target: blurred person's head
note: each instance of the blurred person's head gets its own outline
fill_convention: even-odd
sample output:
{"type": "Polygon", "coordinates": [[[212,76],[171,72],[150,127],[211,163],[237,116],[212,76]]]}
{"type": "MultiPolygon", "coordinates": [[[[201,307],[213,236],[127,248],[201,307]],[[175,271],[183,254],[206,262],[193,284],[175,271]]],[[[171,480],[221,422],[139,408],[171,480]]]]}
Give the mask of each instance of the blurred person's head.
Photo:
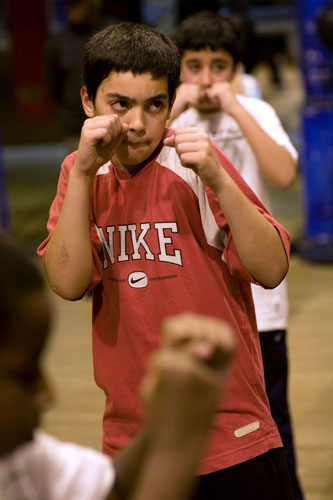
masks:
{"type": "MultiPolygon", "coordinates": [[[[241,56],[241,40],[238,31],[229,19],[223,18],[214,12],[206,11],[202,11],[188,17],[180,23],[175,32],[174,36],[174,40],[180,51],[181,55],[181,82],[197,84],[203,89],[208,88],[215,84],[227,81],[231,82],[235,75],[241,56]]],[[[217,105],[216,101],[211,101],[206,95],[198,101],[197,108],[199,111],[206,112],[214,111],[217,105]]]]}
{"type": "Polygon", "coordinates": [[[65,4],[67,16],[68,21],[71,26],[79,31],[89,29],[94,25],[98,18],[101,13],[102,5],[102,0],[65,0],[65,4]]]}
{"type": "Polygon", "coordinates": [[[32,439],[33,431],[38,425],[40,412],[50,403],[51,393],[40,367],[41,356],[47,339],[51,316],[51,310],[47,294],[42,276],[35,264],[25,254],[8,236],[0,232],[0,368],[0,457],[12,451],[18,446],[32,439]]]}

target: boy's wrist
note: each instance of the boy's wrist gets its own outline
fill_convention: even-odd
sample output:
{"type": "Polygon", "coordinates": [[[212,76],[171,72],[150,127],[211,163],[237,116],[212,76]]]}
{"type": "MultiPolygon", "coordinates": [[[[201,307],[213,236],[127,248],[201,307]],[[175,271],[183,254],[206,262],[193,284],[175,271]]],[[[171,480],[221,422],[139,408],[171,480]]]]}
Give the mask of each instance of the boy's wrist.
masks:
{"type": "Polygon", "coordinates": [[[236,99],[236,102],[231,109],[229,113],[232,117],[233,118],[239,123],[243,117],[247,114],[249,114],[247,112],[240,102],[236,99]]]}
{"type": "Polygon", "coordinates": [[[211,188],[217,198],[218,198],[223,195],[223,192],[228,178],[222,167],[219,166],[219,171],[215,181],[211,188]]]}
{"type": "Polygon", "coordinates": [[[85,185],[89,188],[91,188],[95,175],[92,175],[91,171],[87,171],[80,168],[80,164],[76,161],[72,169],[69,174],[71,181],[83,183],[85,185]]]}

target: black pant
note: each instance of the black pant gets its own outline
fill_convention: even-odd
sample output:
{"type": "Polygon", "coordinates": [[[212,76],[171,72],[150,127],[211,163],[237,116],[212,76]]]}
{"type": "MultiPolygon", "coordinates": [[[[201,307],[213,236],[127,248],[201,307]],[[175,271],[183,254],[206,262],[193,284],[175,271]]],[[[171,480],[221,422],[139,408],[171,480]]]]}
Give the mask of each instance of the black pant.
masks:
{"type": "Polygon", "coordinates": [[[284,447],[285,454],[294,497],[294,500],[303,500],[303,496],[297,475],[296,468],[296,461],[293,441],[292,424],[288,404],[288,396],[287,392],[288,386],[288,362],[285,330],[274,330],[276,331],[259,332],[263,360],[266,389],[270,404],[272,416],[278,427],[284,447]]]}
{"type": "Polygon", "coordinates": [[[192,500],[293,500],[289,476],[285,458],[282,448],[278,448],[247,461],[229,468],[206,475],[199,476],[194,495],[192,500]]]}

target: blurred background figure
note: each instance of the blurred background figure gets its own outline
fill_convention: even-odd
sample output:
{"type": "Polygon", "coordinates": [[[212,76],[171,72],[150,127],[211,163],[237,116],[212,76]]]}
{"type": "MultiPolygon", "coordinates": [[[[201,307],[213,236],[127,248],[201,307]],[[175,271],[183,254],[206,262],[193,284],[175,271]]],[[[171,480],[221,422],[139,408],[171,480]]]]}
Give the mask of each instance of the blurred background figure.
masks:
{"type": "Polygon", "coordinates": [[[45,50],[45,67],[50,91],[55,102],[59,105],[61,112],[63,129],[67,152],[69,153],[77,149],[81,129],[85,116],[82,106],[80,94],[81,82],[81,60],[85,44],[92,34],[109,24],[118,21],[111,16],[107,17],[103,15],[102,0],[65,0],[67,23],[55,34],[49,37],[45,50]]]}
{"type": "Polygon", "coordinates": [[[231,22],[239,34],[240,60],[235,70],[235,75],[233,79],[234,92],[250,97],[261,98],[262,96],[262,91],[259,83],[256,77],[251,72],[254,66],[255,58],[254,42],[255,38],[252,24],[249,19],[245,7],[236,2],[230,10],[228,18],[231,22]]]}
{"type": "Polygon", "coordinates": [[[333,0],[308,0],[304,2],[298,2],[299,31],[301,46],[300,57],[305,93],[301,119],[302,123],[303,184],[305,221],[302,237],[295,242],[295,251],[306,258],[321,263],[326,262],[333,263],[333,140],[333,35],[333,0]]]}
{"type": "MultiPolygon", "coordinates": [[[[242,58],[244,51],[244,37],[239,35],[242,31],[242,19],[233,24],[231,17],[224,18],[210,11],[200,11],[182,21],[176,29],[174,39],[181,52],[182,60],[181,82],[171,116],[176,118],[171,124],[171,128],[198,127],[205,129],[214,143],[223,151],[266,207],[271,211],[271,203],[266,184],[271,184],[271,188],[282,190],[291,187],[296,177],[298,155],[282,126],[274,109],[266,102],[260,99],[235,94],[235,86],[243,87],[243,72],[242,58]],[[180,112],[178,118],[175,112],[180,112]],[[241,71],[237,70],[241,64],[241,71]]],[[[257,323],[264,365],[266,390],[269,400],[272,415],[278,427],[283,443],[295,500],[304,500],[297,477],[292,428],[288,399],[288,378],[287,333],[288,303],[286,279],[279,286],[270,290],[260,288],[256,285],[252,285],[252,293],[255,306],[257,323]]],[[[240,92],[244,94],[244,87],[240,92]]]]}
{"type": "Polygon", "coordinates": [[[226,323],[212,318],[190,314],[169,318],[163,325],[164,346],[152,356],[148,372],[141,387],[142,401],[147,419],[145,433],[113,459],[91,449],[74,444],[61,442],[41,429],[42,414],[53,403],[53,392],[43,369],[43,364],[53,312],[47,287],[39,269],[26,253],[0,231],[0,314],[2,322],[0,337],[0,500],[44,500],[49,499],[80,500],[177,500],[189,498],[194,484],[194,473],[205,442],[219,397],[225,386],[235,348],[235,338],[231,327],[226,323]]]}

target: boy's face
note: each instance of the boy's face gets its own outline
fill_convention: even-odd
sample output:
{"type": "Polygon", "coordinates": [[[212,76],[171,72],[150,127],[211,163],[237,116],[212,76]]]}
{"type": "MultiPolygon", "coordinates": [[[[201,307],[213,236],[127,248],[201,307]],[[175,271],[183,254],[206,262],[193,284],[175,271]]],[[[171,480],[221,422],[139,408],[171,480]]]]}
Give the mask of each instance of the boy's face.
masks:
{"type": "Polygon", "coordinates": [[[39,366],[39,359],[46,340],[50,317],[50,307],[43,292],[34,292],[31,296],[25,299],[20,303],[17,317],[0,346],[0,456],[10,453],[18,446],[30,440],[34,429],[38,424],[41,409],[50,403],[51,397],[49,388],[41,373],[39,366]]]}
{"type": "Polygon", "coordinates": [[[211,101],[205,91],[207,89],[218,83],[226,82],[230,82],[234,75],[235,66],[232,56],[227,52],[221,49],[214,51],[208,48],[197,51],[193,50],[185,50],[181,63],[181,82],[199,85],[201,92],[201,96],[195,107],[199,112],[210,112],[219,110],[219,104],[215,101],[211,101]]]}
{"type": "Polygon", "coordinates": [[[116,157],[128,171],[132,171],[133,167],[145,161],[154,151],[162,139],[169,113],[168,78],[153,79],[151,73],[146,73],[135,75],[131,72],[116,72],[112,71],[107,78],[103,80],[98,89],[94,104],[90,101],[93,115],[117,114],[121,122],[128,124],[129,129],[127,134],[116,151],[116,157]]]}

